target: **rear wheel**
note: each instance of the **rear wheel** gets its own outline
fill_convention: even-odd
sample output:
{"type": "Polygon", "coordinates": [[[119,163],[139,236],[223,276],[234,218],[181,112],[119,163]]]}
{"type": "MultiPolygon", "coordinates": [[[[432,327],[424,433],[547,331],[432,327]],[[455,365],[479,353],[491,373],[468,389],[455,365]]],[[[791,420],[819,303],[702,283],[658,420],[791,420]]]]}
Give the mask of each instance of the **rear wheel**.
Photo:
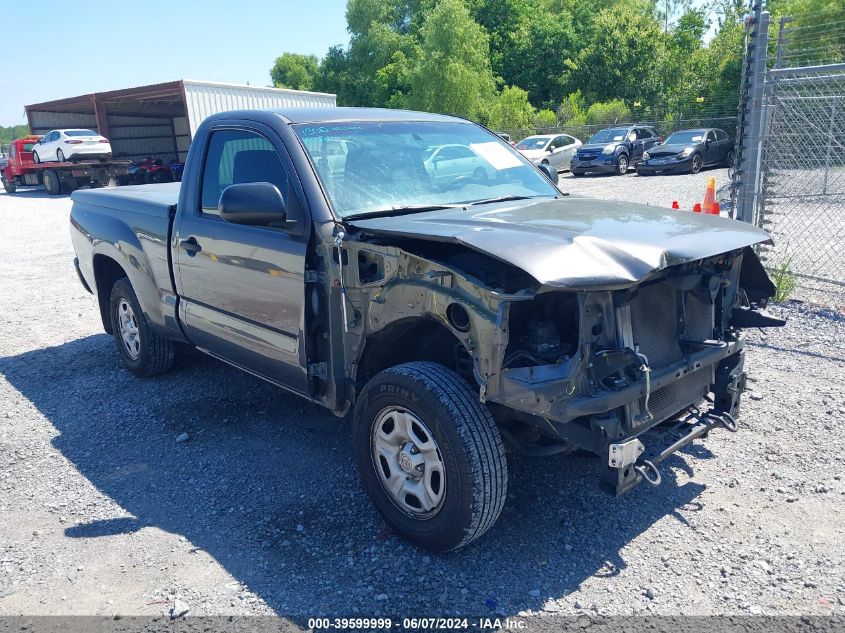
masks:
{"type": "Polygon", "coordinates": [[[44,171],[42,178],[44,186],[48,194],[53,195],[57,195],[61,193],[61,181],[58,174],[55,170],[49,169],[44,171]]]}
{"type": "Polygon", "coordinates": [[[159,374],[169,370],[174,358],[174,343],[159,336],[150,328],[145,319],[140,304],[128,279],[124,277],[115,283],[110,293],[110,314],[112,330],[120,358],[124,365],[130,372],[143,377],[159,374]]]}
{"type": "Polygon", "coordinates": [[[376,508],[395,531],[419,546],[434,551],[446,551],[462,547],[485,533],[498,518],[505,501],[507,485],[507,466],[502,441],[490,412],[479,400],[477,391],[455,372],[432,362],[412,362],[387,369],[371,379],[360,393],[355,410],[355,455],[363,486],[376,508]]]}
{"type": "Polygon", "coordinates": [[[629,161],[627,155],[622,154],[617,158],[616,165],[616,173],[619,175],[624,175],[627,173],[629,166],[629,161]]]}
{"type": "Polygon", "coordinates": [[[59,148],[56,153],[58,163],[59,162],[66,162],[66,160],[63,151],[59,148]]]}

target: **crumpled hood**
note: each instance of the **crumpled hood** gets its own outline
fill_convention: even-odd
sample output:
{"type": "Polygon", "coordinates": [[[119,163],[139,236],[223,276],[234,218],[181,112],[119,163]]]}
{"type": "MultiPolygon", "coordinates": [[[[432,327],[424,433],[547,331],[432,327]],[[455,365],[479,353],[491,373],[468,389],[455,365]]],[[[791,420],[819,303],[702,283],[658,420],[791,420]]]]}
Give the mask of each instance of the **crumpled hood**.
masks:
{"type": "Polygon", "coordinates": [[[366,232],[460,244],[521,268],[542,284],[575,290],[614,289],[632,286],[668,267],[712,256],[770,240],[768,234],[754,226],[725,218],[623,202],[602,201],[583,197],[569,196],[559,199],[511,203],[434,211],[402,216],[354,220],[348,223],[366,232]]]}

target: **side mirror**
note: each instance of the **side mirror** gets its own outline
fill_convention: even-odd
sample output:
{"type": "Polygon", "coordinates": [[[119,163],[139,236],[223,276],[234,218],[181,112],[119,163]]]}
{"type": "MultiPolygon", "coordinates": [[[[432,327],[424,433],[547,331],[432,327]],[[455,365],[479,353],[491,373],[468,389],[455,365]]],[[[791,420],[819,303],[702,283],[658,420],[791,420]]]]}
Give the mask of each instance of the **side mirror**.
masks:
{"type": "Polygon", "coordinates": [[[294,220],[288,220],[284,198],[276,186],[267,182],[232,184],[223,191],[218,206],[220,215],[225,221],[235,224],[281,228],[288,230],[295,228],[298,223],[294,220]]]}
{"type": "Polygon", "coordinates": [[[557,185],[558,181],[558,174],[555,168],[545,163],[541,163],[538,168],[552,184],[557,185]]]}

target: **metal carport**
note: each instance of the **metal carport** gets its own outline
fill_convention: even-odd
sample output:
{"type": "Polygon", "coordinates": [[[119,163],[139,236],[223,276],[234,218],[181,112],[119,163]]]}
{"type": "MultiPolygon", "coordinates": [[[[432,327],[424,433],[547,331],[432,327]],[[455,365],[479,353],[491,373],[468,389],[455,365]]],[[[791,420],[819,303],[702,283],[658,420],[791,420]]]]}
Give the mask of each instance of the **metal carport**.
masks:
{"type": "Polygon", "coordinates": [[[25,106],[30,131],[34,134],[43,134],[53,129],[70,128],[84,128],[95,129],[110,140],[114,157],[136,160],[151,156],[167,162],[185,159],[193,135],[202,121],[211,114],[232,109],[267,109],[289,107],[336,106],[336,96],[331,94],[193,80],[177,81],[84,95],[25,106]]]}

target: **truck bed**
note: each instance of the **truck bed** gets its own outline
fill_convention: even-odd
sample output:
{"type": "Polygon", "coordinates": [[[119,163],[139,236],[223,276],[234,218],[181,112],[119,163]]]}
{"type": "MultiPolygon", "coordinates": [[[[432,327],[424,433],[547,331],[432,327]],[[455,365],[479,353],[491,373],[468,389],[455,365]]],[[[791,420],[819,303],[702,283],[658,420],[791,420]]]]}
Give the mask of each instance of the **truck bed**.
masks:
{"type": "Polygon", "coordinates": [[[181,183],[164,183],[89,190],[76,190],[71,196],[73,201],[87,205],[122,211],[167,217],[171,209],[178,201],[181,183]]]}

